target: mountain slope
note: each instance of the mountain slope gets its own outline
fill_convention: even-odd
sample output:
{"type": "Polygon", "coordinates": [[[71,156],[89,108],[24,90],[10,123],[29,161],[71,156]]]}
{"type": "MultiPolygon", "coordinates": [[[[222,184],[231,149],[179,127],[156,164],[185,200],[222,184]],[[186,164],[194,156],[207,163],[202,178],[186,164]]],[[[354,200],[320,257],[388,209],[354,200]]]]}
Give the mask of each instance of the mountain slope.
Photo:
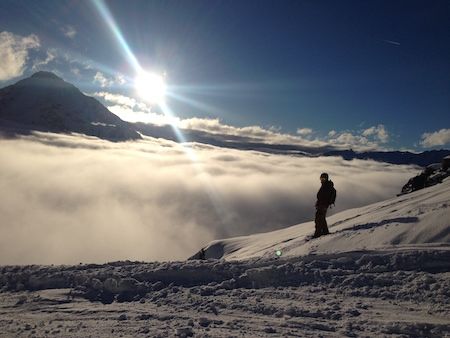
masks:
{"type": "Polygon", "coordinates": [[[336,253],[367,250],[393,250],[409,248],[439,248],[450,249],[450,179],[446,179],[443,183],[428,188],[363,207],[344,211],[327,218],[331,234],[317,239],[308,240],[307,237],[314,232],[314,222],[308,222],[296,225],[277,231],[214,241],[205,247],[205,258],[223,258],[229,260],[262,257],[266,258],[275,257],[275,250],[281,250],[283,256],[301,256],[311,254],[319,254],[336,253]]]}
{"type": "Polygon", "coordinates": [[[84,95],[81,91],[71,84],[66,82],[52,73],[41,71],[10,86],[0,89],[0,125],[5,128],[9,127],[18,131],[23,130],[37,130],[57,132],[75,132],[98,137],[114,141],[118,141],[141,138],[139,134],[132,128],[130,124],[122,120],[111,112],[94,98],[84,95]]]}

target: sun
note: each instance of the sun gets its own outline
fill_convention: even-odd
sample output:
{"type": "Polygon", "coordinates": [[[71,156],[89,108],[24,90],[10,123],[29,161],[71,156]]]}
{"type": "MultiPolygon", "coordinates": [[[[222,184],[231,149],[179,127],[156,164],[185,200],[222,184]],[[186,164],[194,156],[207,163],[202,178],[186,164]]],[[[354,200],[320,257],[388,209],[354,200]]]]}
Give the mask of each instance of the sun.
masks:
{"type": "Polygon", "coordinates": [[[166,83],[165,85],[164,77],[150,72],[143,71],[137,75],[134,82],[135,88],[138,94],[146,101],[150,103],[160,104],[164,103],[165,98],[166,94],[166,83]]]}

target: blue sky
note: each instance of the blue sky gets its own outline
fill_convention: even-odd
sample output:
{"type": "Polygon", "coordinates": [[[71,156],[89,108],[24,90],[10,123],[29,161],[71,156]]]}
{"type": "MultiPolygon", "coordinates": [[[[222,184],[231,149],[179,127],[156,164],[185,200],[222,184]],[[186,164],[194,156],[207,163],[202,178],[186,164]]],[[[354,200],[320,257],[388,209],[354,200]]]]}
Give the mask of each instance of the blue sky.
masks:
{"type": "Polygon", "coordinates": [[[169,92],[166,103],[181,126],[215,132],[257,135],[271,142],[294,142],[320,145],[325,143],[358,149],[410,149],[419,150],[448,147],[450,143],[450,5],[448,1],[154,1],[4,1],[0,1],[0,54],[3,64],[0,69],[0,87],[12,83],[39,70],[52,70],[85,92],[96,96],[122,118],[129,116],[157,116],[162,113],[160,107],[139,102],[133,83],[136,73],[129,55],[134,56],[142,68],[165,76],[169,92]],[[121,32],[122,42],[113,31],[121,32]],[[113,24],[107,24],[108,12],[113,24]]]}

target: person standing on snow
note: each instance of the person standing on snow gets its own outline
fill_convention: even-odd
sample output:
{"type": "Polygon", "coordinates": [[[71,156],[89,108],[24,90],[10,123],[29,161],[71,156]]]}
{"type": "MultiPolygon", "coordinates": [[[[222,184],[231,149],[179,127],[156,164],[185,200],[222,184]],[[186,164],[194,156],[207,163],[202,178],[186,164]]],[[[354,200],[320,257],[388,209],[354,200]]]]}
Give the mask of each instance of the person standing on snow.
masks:
{"type": "Polygon", "coordinates": [[[323,172],[320,176],[321,186],[317,194],[315,221],[315,232],[313,236],[315,238],[325,235],[329,234],[329,232],[326,220],[326,216],[327,210],[329,206],[335,203],[336,193],[333,182],[328,179],[328,174],[323,172]]]}

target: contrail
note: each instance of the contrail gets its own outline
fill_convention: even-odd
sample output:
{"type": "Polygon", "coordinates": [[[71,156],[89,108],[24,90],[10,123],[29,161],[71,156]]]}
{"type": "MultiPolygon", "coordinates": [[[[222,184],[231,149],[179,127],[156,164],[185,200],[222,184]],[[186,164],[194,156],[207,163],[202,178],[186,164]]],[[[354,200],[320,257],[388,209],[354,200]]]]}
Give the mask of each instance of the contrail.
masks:
{"type": "Polygon", "coordinates": [[[402,45],[398,42],[391,40],[382,39],[381,41],[397,46],[398,46],[402,45]]]}

